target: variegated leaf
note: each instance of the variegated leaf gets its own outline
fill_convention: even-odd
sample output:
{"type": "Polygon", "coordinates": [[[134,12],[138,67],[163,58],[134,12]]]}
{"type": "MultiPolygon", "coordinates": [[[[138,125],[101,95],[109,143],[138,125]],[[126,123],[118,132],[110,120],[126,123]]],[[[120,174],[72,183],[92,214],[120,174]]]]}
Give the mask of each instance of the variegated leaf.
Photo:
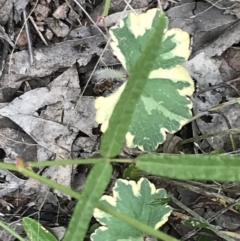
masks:
{"type": "MultiPolygon", "coordinates": [[[[148,78],[148,82],[136,106],[128,133],[126,133],[127,147],[138,147],[143,150],[148,151],[154,151],[158,145],[164,142],[166,137],[166,132],[173,134],[182,128],[192,116],[191,109],[193,104],[189,98],[194,92],[194,82],[186,70],[181,65],[186,61],[190,54],[190,39],[188,34],[180,29],[174,29],[168,30],[166,29],[163,40],[162,47],[155,65],[148,78]]],[[[159,9],[152,9],[139,15],[130,14],[120,22],[119,27],[112,27],[110,31],[113,41],[111,45],[113,52],[120,61],[130,76],[132,69],[152,35],[154,31],[154,26],[157,20],[162,13],[159,9]]],[[[108,127],[109,119],[115,106],[125,87],[124,83],[116,92],[107,97],[100,97],[96,99],[95,106],[97,110],[96,121],[102,125],[101,129],[104,133],[108,127]]]]}

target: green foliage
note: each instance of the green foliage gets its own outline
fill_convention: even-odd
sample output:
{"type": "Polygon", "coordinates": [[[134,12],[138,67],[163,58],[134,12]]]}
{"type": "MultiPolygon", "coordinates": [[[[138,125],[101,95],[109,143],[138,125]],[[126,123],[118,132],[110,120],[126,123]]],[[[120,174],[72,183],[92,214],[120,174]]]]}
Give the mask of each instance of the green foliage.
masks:
{"type": "Polygon", "coordinates": [[[28,238],[32,241],[38,241],[42,240],[47,241],[58,241],[58,239],[46,229],[38,222],[33,219],[29,218],[30,217],[26,217],[24,218],[23,219],[23,223],[24,229],[27,234],[28,238]]]}
{"type": "MultiPolygon", "coordinates": [[[[113,40],[112,47],[114,52],[130,75],[128,80],[114,95],[107,98],[99,98],[96,104],[97,109],[102,109],[97,119],[102,125],[103,130],[107,130],[103,137],[100,153],[106,158],[118,155],[126,136],[128,146],[137,146],[144,150],[152,150],[165,139],[165,132],[175,133],[191,116],[190,109],[192,105],[188,97],[193,91],[193,83],[187,72],[180,66],[189,56],[189,36],[180,30],[171,30],[166,33],[167,19],[158,9],[153,9],[144,14],[138,16],[130,15],[121,22],[120,27],[112,28],[111,33],[113,40]],[[140,131],[146,124],[150,124],[150,129],[140,131]],[[168,102],[174,96],[174,102],[168,102]],[[138,123],[137,117],[142,122],[138,123]]],[[[179,241],[175,238],[156,230],[167,221],[172,209],[167,205],[169,198],[163,189],[156,190],[155,186],[143,177],[138,182],[123,180],[117,180],[113,192],[113,197],[103,196],[100,202],[98,202],[111,177],[111,161],[130,163],[133,160],[105,159],[71,160],[64,160],[52,162],[29,163],[28,166],[44,166],[70,164],[90,163],[95,164],[86,181],[82,195],[53,181],[38,175],[21,164],[14,165],[1,163],[0,167],[11,170],[17,170],[25,175],[36,179],[78,200],[75,210],[63,241],[80,241],[84,239],[93,211],[95,216],[102,226],[96,229],[91,236],[92,240],[114,241],[117,239],[123,241],[141,241],[147,238],[155,241],[155,237],[165,241],[179,241]]],[[[152,174],[182,179],[213,179],[221,181],[240,181],[240,163],[237,157],[210,155],[145,155],[137,158],[135,167],[152,174]]],[[[57,239],[35,221],[29,218],[23,218],[23,225],[30,240],[39,240],[53,241],[57,239]]],[[[207,228],[226,240],[232,240],[228,236],[208,223],[207,228]]],[[[131,169],[124,174],[128,179],[135,171],[131,169]]],[[[22,241],[24,240],[12,230],[13,235],[22,241]]],[[[8,230],[7,226],[0,222],[1,226],[8,230]]],[[[195,224],[200,224],[202,220],[196,220],[195,224]]],[[[110,0],[107,0],[108,5],[105,10],[109,7],[110,0]]]]}
{"type": "Polygon", "coordinates": [[[166,234],[163,232],[156,230],[148,225],[141,222],[136,219],[131,217],[131,216],[125,214],[118,211],[114,208],[102,204],[98,204],[98,206],[97,208],[104,212],[109,214],[113,216],[135,228],[142,231],[144,233],[146,233],[150,235],[151,236],[156,237],[161,240],[166,241],[179,241],[179,240],[166,234]]]}
{"type": "Polygon", "coordinates": [[[88,176],[86,183],[85,183],[83,191],[79,200],[74,210],[74,212],[67,230],[65,235],[63,241],[78,240],[84,240],[85,235],[87,231],[89,223],[92,217],[93,210],[97,205],[101,196],[102,195],[110,180],[111,176],[112,169],[110,163],[106,161],[102,161],[97,164],[95,164],[88,176]],[[97,182],[96,180],[97,177],[97,182]]]}
{"type": "MultiPolygon", "coordinates": [[[[143,17],[146,21],[145,13],[138,16],[131,14],[120,24],[126,25],[126,21],[129,21],[129,27],[124,28],[125,32],[122,38],[127,38],[130,33],[130,35],[135,35],[135,39],[149,29],[153,30],[148,35],[148,41],[143,44],[141,53],[133,64],[130,72],[128,81],[120,88],[120,93],[115,94],[119,100],[116,104],[115,109],[113,113],[107,113],[107,115],[111,120],[105,119],[105,112],[115,108],[108,105],[110,100],[101,102],[105,99],[100,97],[96,103],[96,108],[104,108],[96,118],[107,122],[103,124],[103,128],[108,126],[108,120],[110,125],[115,127],[113,128],[108,128],[102,140],[100,151],[101,155],[105,157],[112,157],[117,155],[120,151],[122,147],[126,133],[127,133],[136,105],[147,82],[149,74],[153,69],[160,50],[164,31],[166,27],[167,18],[165,17],[163,13],[156,9],[147,11],[150,13],[147,15],[152,21],[154,18],[154,25],[150,23],[142,29],[140,25],[138,26],[141,30],[139,34],[135,32],[134,25],[131,21],[132,17],[137,19],[134,21],[141,21],[143,17]],[[125,91],[123,91],[125,85],[126,85],[125,91]]],[[[123,45],[114,37],[114,43],[116,47],[123,45]]],[[[123,64],[125,60],[120,57],[123,64]]],[[[111,99],[113,102],[116,97],[115,97],[111,99]]]]}
{"type": "Polygon", "coordinates": [[[138,181],[140,178],[140,171],[136,166],[135,164],[131,164],[126,168],[125,169],[123,175],[123,179],[138,181]]]}
{"type": "Polygon", "coordinates": [[[206,234],[206,235],[203,234],[199,236],[200,237],[196,240],[199,241],[215,241],[216,239],[215,238],[211,236],[207,236],[207,234],[211,235],[215,233],[209,230],[205,229],[204,230],[206,234]]]}
{"type": "Polygon", "coordinates": [[[189,48],[190,42],[189,35],[185,32],[179,29],[172,29],[167,32],[167,19],[162,17],[162,12],[157,9],[153,9],[139,15],[130,14],[121,22],[119,27],[113,27],[109,30],[113,40],[111,44],[113,52],[130,75],[129,80],[122,85],[115,93],[105,98],[101,97],[97,98],[95,106],[97,110],[96,121],[102,125],[101,130],[106,133],[105,138],[108,139],[108,122],[110,117],[110,122],[114,124],[114,129],[110,127],[110,132],[113,132],[112,136],[116,136],[121,125],[125,125],[124,129],[121,128],[121,136],[126,135],[127,147],[138,147],[143,150],[148,151],[154,151],[160,143],[164,142],[166,138],[166,132],[173,133],[177,132],[191,117],[192,101],[186,96],[192,96],[194,89],[194,83],[187,71],[181,65],[189,56],[190,52],[189,48]],[[164,34],[157,29],[157,25],[162,18],[164,30],[164,34]],[[150,65],[148,69],[146,63],[150,65]],[[113,122],[114,117],[117,122],[113,122]],[[152,52],[149,51],[149,45],[152,52]],[[130,110],[131,106],[134,111],[130,110]],[[161,38],[157,37],[161,34],[161,38]],[[124,119],[128,117],[127,121],[124,119]]]}
{"type": "Polygon", "coordinates": [[[216,234],[220,237],[227,241],[234,241],[234,239],[227,235],[223,232],[221,231],[213,225],[208,223],[201,220],[191,219],[183,221],[183,224],[196,228],[203,228],[205,230],[211,231],[211,232],[216,234]]]}
{"type": "Polygon", "coordinates": [[[217,155],[222,154],[227,152],[223,149],[216,149],[212,151],[211,150],[210,155],[217,155]]]}
{"type": "Polygon", "coordinates": [[[240,180],[240,163],[238,158],[231,156],[204,155],[203,155],[145,155],[137,157],[136,165],[139,169],[143,170],[148,173],[156,175],[165,176],[172,178],[182,179],[189,180],[193,179],[202,180],[230,181],[236,181],[240,180]]]}
{"type": "Polygon", "coordinates": [[[21,241],[25,241],[25,239],[20,236],[16,231],[12,229],[2,221],[0,219],[0,227],[8,232],[14,237],[21,241]]]}
{"type": "MultiPolygon", "coordinates": [[[[168,220],[168,216],[171,214],[172,208],[165,203],[153,206],[149,204],[154,200],[168,197],[164,189],[156,189],[154,184],[150,183],[146,178],[141,178],[137,183],[134,181],[129,181],[121,179],[117,180],[113,189],[113,196],[109,196],[105,195],[101,198],[101,202],[106,205],[113,207],[117,210],[146,224],[156,229],[160,227],[168,220]]],[[[134,228],[118,219],[105,213],[98,209],[95,209],[94,216],[103,226],[97,229],[91,236],[91,240],[96,241],[103,241],[126,240],[142,240],[143,237],[147,236],[147,234],[136,228],[134,228]]]]}

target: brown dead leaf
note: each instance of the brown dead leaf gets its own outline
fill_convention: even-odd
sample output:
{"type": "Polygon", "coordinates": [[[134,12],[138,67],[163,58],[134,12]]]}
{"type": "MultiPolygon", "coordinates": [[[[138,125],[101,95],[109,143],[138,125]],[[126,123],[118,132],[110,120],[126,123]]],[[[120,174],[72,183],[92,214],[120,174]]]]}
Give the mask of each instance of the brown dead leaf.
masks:
{"type": "Polygon", "coordinates": [[[46,22],[48,26],[57,37],[66,37],[68,34],[70,30],[68,26],[69,25],[67,25],[61,21],[59,20],[57,20],[53,18],[48,18],[44,21],[46,22]]]}
{"type": "Polygon", "coordinates": [[[235,47],[236,48],[231,47],[233,48],[230,48],[225,52],[224,57],[229,66],[233,69],[238,72],[240,72],[240,49],[235,47]]]}
{"type": "Polygon", "coordinates": [[[87,38],[68,41],[52,46],[45,47],[34,50],[34,63],[32,66],[29,61],[29,54],[27,50],[19,51],[13,54],[12,62],[10,67],[8,65],[7,69],[10,68],[10,73],[13,74],[18,74],[23,76],[40,77],[52,74],[57,70],[61,68],[74,66],[72,65],[76,63],[77,59],[79,63],[87,64],[91,59],[93,54],[100,55],[102,50],[99,46],[107,42],[102,35],[100,35],[87,38]]]}
{"type": "MultiPolygon", "coordinates": [[[[187,69],[191,75],[197,82],[196,88],[196,92],[194,96],[194,113],[196,114],[200,112],[206,111],[211,108],[220,104],[225,97],[232,93],[227,91],[224,85],[220,85],[224,82],[223,81],[222,77],[217,65],[214,63],[213,59],[209,58],[205,53],[200,53],[190,60],[184,65],[187,69]],[[210,86],[216,86],[220,84],[219,88],[216,88],[208,90],[210,86]]],[[[209,115],[209,119],[202,118],[198,118],[196,122],[202,134],[207,134],[222,130],[228,129],[227,123],[223,116],[214,112],[213,114],[209,115]]],[[[222,108],[221,111],[229,121],[230,125],[234,128],[238,127],[238,124],[240,119],[239,112],[240,108],[239,104],[235,104],[226,108],[222,108]]],[[[213,149],[217,149],[222,148],[226,150],[231,150],[231,144],[229,136],[219,136],[217,135],[207,139],[213,149]]]]}
{"type": "Polygon", "coordinates": [[[221,53],[231,46],[229,37],[225,36],[224,32],[228,30],[236,21],[236,17],[229,15],[223,15],[223,11],[215,7],[211,7],[209,3],[205,2],[198,2],[197,5],[194,1],[190,3],[185,3],[171,8],[167,11],[167,15],[169,18],[169,28],[180,28],[193,36],[193,53],[205,50],[205,45],[210,44],[217,38],[222,34],[223,34],[224,40],[221,46],[219,43],[218,48],[212,47],[212,51],[209,46],[209,54],[207,51],[207,56],[213,56],[212,52],[221,52],[221,53]],[[214,19],[214,21],[211,20],[214,19]]]}
{"type": "Polygon", "coordinates": [[[42,4],[38,4],[34,10],[34,12],[36,20],[40,22],[45,20],[47,17],[50,11],[50,8],[47,6],[42,4]]]}
{"type": "Polygon", "coordinates": [[[21,15],[24,9],[26,9],[26,7],[29,2],[29,0],[12,0],[12,1],[14,5],[14,19],[17,24],[21,19],[21,15]]]}
{"type": "Polygon", "coordinates": [[[56,87],[49,90],[48,88],[41,88],[29,91],[20,97],[22,98],[17,98],[11,103],[0,110],[1,114],[2,115],[9,118],[21,127],[27,133],[39,144],[55,153],[66,155],[66,150],[71,151],[71,141],[66,145],[66,141],[69,137],[73,141],[77,134],[77,130],[73,128],[67,129],[63,124],[53,121],[44,119],[38,116],[36,111],[40,108],[50,104],[56,103],[63,100],[63,105],[67,101],[71,101],[76,100],[80,92],[79,90],[75,90],[70,88],[60,87],[56,87]],[[63,144],[61,138],[66,138],[63,144]]]}
{"type": "Polygon", "coordinates": [[[179,154],[183,149],[182,145],[181,147],[177,145],[177,144],[183,139],[179,137],[168,133],[166,139],[166,140],[163,144],[163,153],[172,153],[179,154]]]}
{"type": "Polygon", "coordinates": [[[8,128],[3,128],[3,126],[0,130],[0,147],[5,151],[6,155],[5,159],[4,157],[4,162],[12,162],[16,156],[21,156],[24,160],[29,161],[36,160],[37,148],[37,144],[25,133],[21,131],[8,128]]]}
{"type": "Polygon", "coordinates": [[[57,19],[65,19],[67,16],[67,12],[69,9],[68,5],[66,4],[68,3],[65,3],[61,5],[54,11],[55,12],[51,15],[57,19]]]}
{"type": "Polygon", "coordinates": [[[0,12],[0,25],[3,25],[4,26],[7,22],[10,15],[11,10],[12,12],[13,2],[10,0],[0,0],[0,7],[1,5],[0,12]]]}

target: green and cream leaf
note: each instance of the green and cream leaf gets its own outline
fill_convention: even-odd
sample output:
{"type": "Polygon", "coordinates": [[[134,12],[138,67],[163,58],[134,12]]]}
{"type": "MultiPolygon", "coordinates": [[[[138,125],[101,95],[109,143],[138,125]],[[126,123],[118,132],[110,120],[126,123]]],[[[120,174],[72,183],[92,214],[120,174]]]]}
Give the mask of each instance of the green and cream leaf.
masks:
{"type": "MultiPolygon", "coordinates": [[[[162,47],[160,51],[153,70],[149,73],[148,81],[136,106],[129,129],[126,135],[127,147],[138,147],[145,151],[154,151],[158,145],[164,142],[166,138],[166,133],[174,133],[181,129],[188,121],[192,115],[191,111],[192,103],[189,97],[194,93],[194,84],[192,79],[186,70],[181,66],[188,58],[190,54],[190,39],[188,34],[180,29],[175,29],[167,30],[166,28],[162,42],[162,47]]],[[[130,76],[133,67],[136,63],[141,55],[144,48],[150,39],[154,32],[154,27],[158,19],[162,13],[159,9],[152,9],[139,15],[130,14],[120,22],[119,26],[110,28],[110,34],[113,40],[111,44],[114,54],[119,60],[130,76]]],[[[97,110],[96,121],[102,125],[101,129],[104,133],[108,127],[109,120],[116,104],[125,88],[126,84],[123,84],[116,92],[107,97],[100,97],[96,99],[95,106],[97,110]]]]}
{"type": "MultiPolygon", "coordinates": [[[[106,205],[116,208],[118,211],[136,219],[156,229],[160,227],[167,221],[170,214],[171,214],[172,208],[165,203],[164,204],[154,205],[150,204],[155,200],[160,200],[167,197],[166,191],[163,189],[156,189],[154,185],[145,178],[141,178],[137,183],[134,181],[129,181],[121,179],[117,180],[113,189],[113,196],[109,196],[105,195],[101,198],[101,202],[106,205]]],[[[96,208],[94,211],[94,216],[99,222],[102,226],[96,230],[91,236],[91,240],[96,241],[135,240],[134,241],[142,240],[142,237],[148,236],[139,230],[132,227],[118,219],[96,208]]]]}

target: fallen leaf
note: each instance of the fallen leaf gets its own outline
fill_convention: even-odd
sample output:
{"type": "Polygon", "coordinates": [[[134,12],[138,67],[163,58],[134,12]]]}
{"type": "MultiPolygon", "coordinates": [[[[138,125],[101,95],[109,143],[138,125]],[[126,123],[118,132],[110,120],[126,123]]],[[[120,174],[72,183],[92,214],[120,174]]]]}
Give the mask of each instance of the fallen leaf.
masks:
{"type": "Polygon", "coordinates": [[[61,68],[68,67],[72,67],[77,61],[86,65],[91,59],[93,54],[100,55],[102,51],[101,48],[97,47],[106,42],[102,35],[90,37],[88,38],[68,41],[52,46],[45,47],[34,50],[34,63],[32,66],[29,61],[29,54],[27,50],[19,51],[13,54],[12,62],[10,65],[10,74],[18,74],[23,76],[40,77],[46,76],[52,74],[57,70],[61,68]]]}

